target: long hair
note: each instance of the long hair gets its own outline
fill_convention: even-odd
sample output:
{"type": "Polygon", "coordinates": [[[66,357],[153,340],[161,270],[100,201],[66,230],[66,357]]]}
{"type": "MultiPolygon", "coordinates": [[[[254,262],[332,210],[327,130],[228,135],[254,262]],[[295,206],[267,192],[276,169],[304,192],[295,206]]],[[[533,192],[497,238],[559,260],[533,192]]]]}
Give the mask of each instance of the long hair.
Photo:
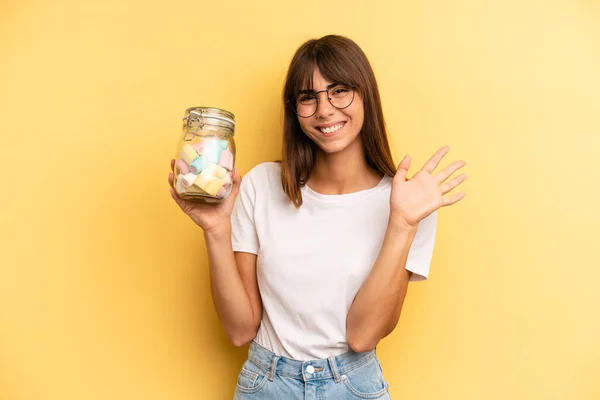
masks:
{"type": "Polygon", "coordinates": [[[372,68],[365,54],[356,43],[346,37],[335,35],[329,35],[321,38],[307,41],[296,51],[288,70],[283,93],[284,109],[283,141],[281,175],[283,190],[298,209],[302,203],[301,187],[305,185],[313,168],[317,146],[302,130],[293,108],[295,100],[302,89],[312,88],[313,71],[318,68],[325,79],[334,82],[348,82],[354,84],[364,103],[364,120],[360,135],[364,147],[367,164],[377,171],[389,176],[394,176],[396,172],[388,141],[379,92],[372,68]]]}

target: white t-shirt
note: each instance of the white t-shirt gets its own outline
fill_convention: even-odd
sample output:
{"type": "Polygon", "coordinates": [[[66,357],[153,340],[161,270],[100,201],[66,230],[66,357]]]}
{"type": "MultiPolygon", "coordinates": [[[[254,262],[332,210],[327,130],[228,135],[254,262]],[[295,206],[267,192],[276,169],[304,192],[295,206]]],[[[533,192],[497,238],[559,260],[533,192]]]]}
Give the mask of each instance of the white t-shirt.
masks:
{"type": "MultiPolygon", "coordinates": [[[[297,210],[282,189],[279,162],[266,162],[256,166],[244,176],[231,218],[233,251],[257,254],[257,278],[263,305],[263,316],[255,341],[278,355],[303,361],[325,358],[345,353],[349,348],[346,338],[346,317],[352,303],[377,258],[382,245],[388,222],[392,178],[385,175],[376,187],[353,193],[338,195],[325,195],[317,193],[305,185],[302,189],[303,204],[297,210]]],[[[427,279],[434,246],[437,211],[419,223],[418,230],[409,252],[406,268],[413,272],[412,281],[427,279]]]]}

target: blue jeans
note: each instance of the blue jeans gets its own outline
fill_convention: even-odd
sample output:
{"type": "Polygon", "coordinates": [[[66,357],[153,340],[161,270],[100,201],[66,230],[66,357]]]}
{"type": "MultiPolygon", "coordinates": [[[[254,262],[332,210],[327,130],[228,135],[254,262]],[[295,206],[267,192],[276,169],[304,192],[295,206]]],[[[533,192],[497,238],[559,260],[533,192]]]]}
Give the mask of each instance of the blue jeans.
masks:
{"type": "Polygon", "coordinates": [[[385,399],[390,399],[388,384],[384,378],[382,369],[376,355],[376,350],[358,353],[351,350],[343,354],[325,359],[319,359],[307,361],[295,360],[280,356],[261,346],[253,340],[250,344],[248,359],[244,362],[238,378],[234,400],[296,400],[300,399],[307,400],[385,399]]]}

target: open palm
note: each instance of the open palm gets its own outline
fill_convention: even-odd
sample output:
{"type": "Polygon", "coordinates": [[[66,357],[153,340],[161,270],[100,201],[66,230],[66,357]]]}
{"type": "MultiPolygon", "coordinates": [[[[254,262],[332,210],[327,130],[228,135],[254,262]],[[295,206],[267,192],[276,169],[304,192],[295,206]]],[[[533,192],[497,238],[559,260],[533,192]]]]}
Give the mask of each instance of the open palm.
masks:
{"type": "Polygon", "coordinates": [[[466,195],[464,191],[454,195],[442,197],[467,179],[467,174],[462,174],[449,181],[444,183],[451,175],[466,164],[464,160],[457,161],[448,166],[434,176],[433,172],[450,149],[450,146],[444,146],[435,153],[423,167],[410,179],[406,179],[406,175],[410,167],[411,159],[408,155],[403,159],[393,180],[390,201],[390,217],[396,219],[400,223],[410,227],[416,227],[420,221],[442,207],[454,204],[462,199],[466,195]]]}

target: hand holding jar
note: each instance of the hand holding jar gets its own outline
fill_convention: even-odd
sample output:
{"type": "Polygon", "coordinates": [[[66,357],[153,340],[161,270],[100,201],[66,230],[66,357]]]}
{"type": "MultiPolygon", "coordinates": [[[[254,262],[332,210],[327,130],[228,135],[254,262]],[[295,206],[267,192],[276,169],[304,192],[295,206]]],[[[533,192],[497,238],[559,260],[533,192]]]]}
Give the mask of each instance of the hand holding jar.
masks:
{"type": "Polygon", "coordinates": [[[176,159],[171,160],[171,168],[172,172],[169,176],[169,182],[172,196],[181,209],[206,231],[229,217],[233,207],[233,202],[239,188],[240,175],[235,170],[235,143],[233,139],[235,123],[234,115],[227,111],[216,108],[200,107],[187,108],[183,121],[182,133],[177,148],[176,159]]]}
{"type": "Polygon", "coordinates": [[[235,199],[239,191],[239,186],[241,182],[241,177],[238,170],[234,168],[231,190],[229,196],[219,203],[213,204],[194,202],[182,199],[177,193],[174,186],[174,175],[175,159],[171,160],[171,169],[173,172],[169,174],[169,183],[171,187],[170,192],[172,197],[185,214],[186,214],[199,226],[206,232],[208,232],[220,226],[225,226],[229,223],[235,199]]]}

